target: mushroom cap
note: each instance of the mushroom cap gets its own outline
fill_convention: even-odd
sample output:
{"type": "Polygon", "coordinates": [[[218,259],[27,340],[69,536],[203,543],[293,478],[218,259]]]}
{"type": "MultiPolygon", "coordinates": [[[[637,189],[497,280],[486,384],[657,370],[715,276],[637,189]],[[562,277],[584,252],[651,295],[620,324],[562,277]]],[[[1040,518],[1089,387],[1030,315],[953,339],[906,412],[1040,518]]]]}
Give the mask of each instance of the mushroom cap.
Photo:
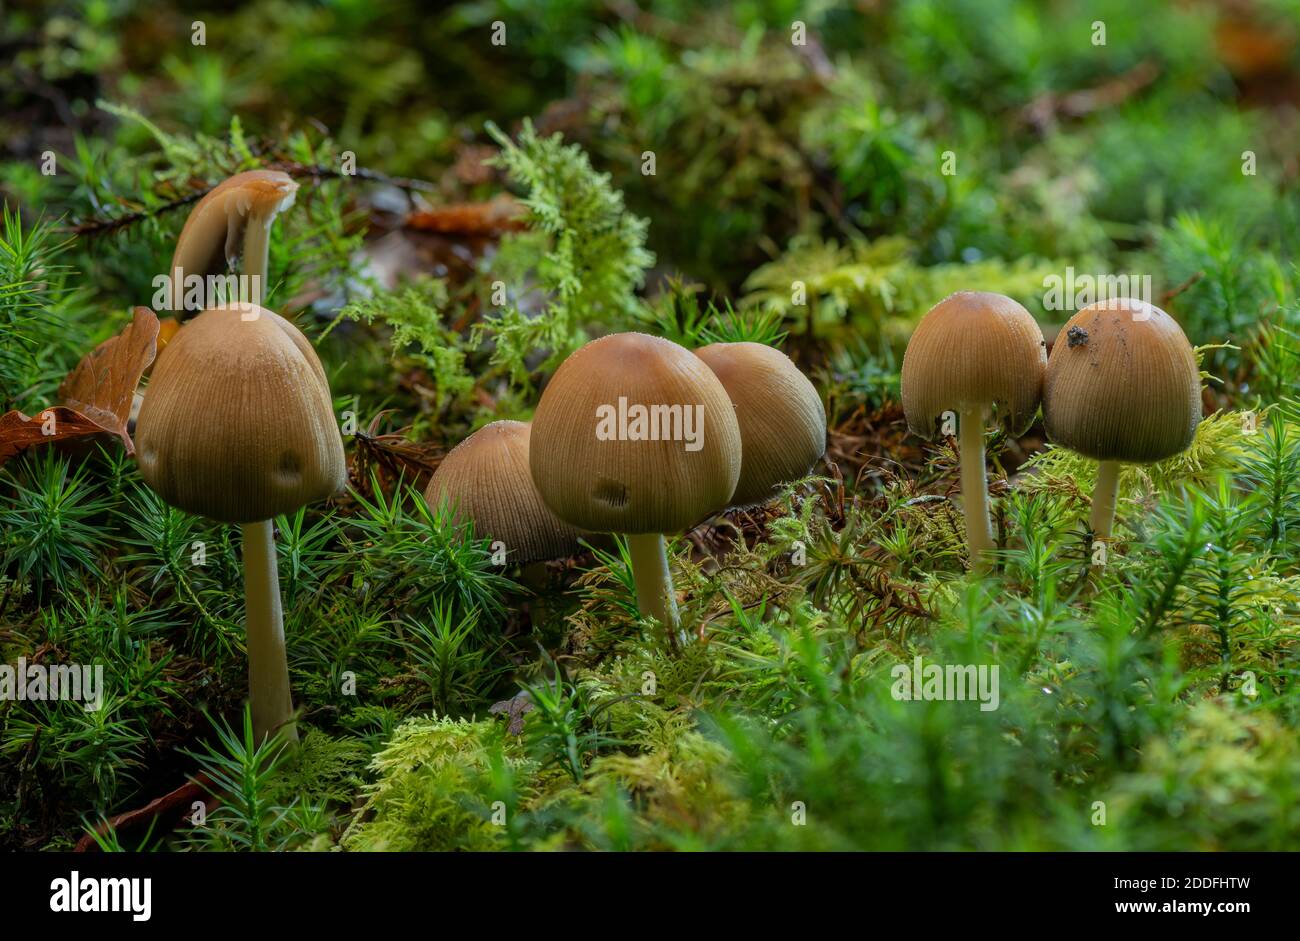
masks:
{"type": "Polygon", "coordinates": [[[325,373],[310,343],[297,328],[277,314],[246,302],[208,309],[182,327],[158,357],[137,419],[136,438],[139,467],[145,482],[169,504],[192,513],[230,524],[266,520],[342,491],[347,476],[343,449],[325,373]]]}
{"type": "Polygon", "coordinates": [[[933,438],[936,423],[945,411],[977,411],[986,418],[991,407],[996,410],[998,423],[1011,434],[1019,434],[1032,422],[1041,399],[1046,356],[1045,339],[1033,316],[1021,305],[1005,295],[982,292],[958,292],[935,305],[920,321],[907,345],[901,373],[902,401],[909,429],[922,438],[933,438]]]}
{"type": "Polygon", "coordinates": [[[223,271],[239,255],[247,225],[270,226],[275,216],[292,205],[298,185],[287,173],[269,170],[253,170],[237,174],[220,183],[202,198],[190,213],[176,243],[171,265],[173,309],[181,313],[180,299],[184,296],[182,279],[177,278],[177,269],[183,269],[184,276],[194,275],[205,276],[223,271]]]}
{"type": "Polygon", "coordinates": [[[544,501],[559,518],[588,531],[641,534],[681,532],[728,505],[740,475],[741,438],[734,409],[721,382],[697,355],[667,340],[635,332],[604,336],[583,346],[562,363],[543,392],[532,423],[530,465],[533,479],[544,501]]]}
{"type": "Polygon", "coordinates": [[[716,343],[695,351],[722,383],[735,409],[742,442],[741,474],[730,503],[735,506],[750,506],[770,499],[779,486],[807,475],[826,450],[826,413],[820,397],[812,383],[784,353],[765,344],[751,342],[716,343]]]}
{"type": "Polygon", "coordinates": [[[1201,381],[1194,353],[1178,323],[1162,310],[1141,300],[1123,298],[1099,302],[1082,309],[1061,328],[1048,363],[1044,391],[1044,418],[1047,435],[1054,442],[1096,460],[1148,463],[1180,453],[1191,443],[1201,416],[1201,381]]]}
{"type": "Polygon", "coordinates": [[[457,521],[473,520],[476,536],[503,541],[511,561],[522,563],[565,557],[578,551],[582,531],[558,519],[543,502],[534,485],[529,466],[530,425],[525,422],[502,420],[485,425],[458,444],[444,458],[426,487],[425,496],[430,506],[446,500],[457,521]]]}

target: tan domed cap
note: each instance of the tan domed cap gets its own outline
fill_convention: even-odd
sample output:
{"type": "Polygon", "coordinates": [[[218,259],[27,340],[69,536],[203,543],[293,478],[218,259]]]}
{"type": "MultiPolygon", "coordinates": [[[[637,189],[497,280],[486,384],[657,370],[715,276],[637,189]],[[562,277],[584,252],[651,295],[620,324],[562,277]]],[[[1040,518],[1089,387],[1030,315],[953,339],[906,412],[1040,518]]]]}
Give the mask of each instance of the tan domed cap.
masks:
{"type": "Polygon", "coordinates": [[[936,304],[920,321],[907,345],[901,373],[902,401],[909,429],[926,440],[935,435],[936,423],[945,411],[977,411],[986,417],[993,407],[999,424],[1011,434],[1021,433],[1032,421],[1041,399],[1046,356],[1045,338],[1033,317],[1024,307],[1009,297],[994,293],[959,292],[936,304]]]}
{"type": "Polygon", "coordinates": [[[530,463],[532,476],[544,501],[559,518],[591,532],[648,534],[680,532],[728,505],[741,471],[741,439],[734,409],[720,381],[698,356],[669,340],[636,333],[621,333],[593,340],[562,362],[543,393],[532,423],[530,463]]]}
{"type": "Polygon", "coordinates": [[[1097,460],[1145,464],[1182,452],[1191,442],[1201,417],[1201,382],[1194,352],[1179,325],[1164,311],[1140,300],[1118,299],[1096,303],[1081,310],[1059,331],[1047,368],[1044,395],[1044,417],[1047,434],[1053,442],[1097,460]]]}
{"type": "Polygon", "coordinates": [[[826,450],[826,413],[815,387],[784,353],[765,344],[751,342],[715,343],[695,351],[722,383],[735,408],[742,444],[741,474],[731,501],[733,506],[748,506],[769,500],[780,485],[805,477],[826,450]]]}
{"type": "Polygon", "coordinates": [[[475,538],[490,538],[504,543],[509,561],[521,563],[565,557],[578,551],[582,531],[558,519],[543,502],[533,482],[529,465],[530,424],[504,420],[490,423],[469,436],[447,454],[428,483],[424,496],[431,507],[445,501],[458,521],[473,520],[475,538]]]}
{"type": "MultiPolygon", "coordinates": [[[[172,309],[179,312],[183,308],[184,289],[183,278],[192,275],[204,276],[221,272],[248,247],[250,229],[255,243],[265,251],[265,242],[275,216],[293,204],[298,185],[288,174],[279,171],[254,170],[237,174],[225,180],[204,196],[190,213],[177,241],[171,265],[172,279],[172,309]],[[177,277],[177,268],[183,270],[183,277],[177,277]]],[[[262,297],[266,296],[266,285],[262,285],[262,297]]]]}
{"type": "Polygon", "coordinates": [[[345,459],[326,377],[310,342],[290,323],[273,312],[248,303],[207,310],[181,328],[160,354],[145,393],[136,428],[137,454],[142,477],[167,503],[189,512],[230,524],[262,521],[341,492],[346,478],[345,459]]]}

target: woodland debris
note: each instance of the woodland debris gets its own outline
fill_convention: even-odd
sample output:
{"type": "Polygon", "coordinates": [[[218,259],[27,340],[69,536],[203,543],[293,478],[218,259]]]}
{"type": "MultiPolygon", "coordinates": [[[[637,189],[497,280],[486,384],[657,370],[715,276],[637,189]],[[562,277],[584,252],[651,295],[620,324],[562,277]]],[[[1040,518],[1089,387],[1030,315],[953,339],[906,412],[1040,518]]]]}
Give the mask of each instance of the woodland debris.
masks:
{"type": "Polygon", "coordinates": [[[65,404],[45,409],[30,417],[16,410],[0,415],[0,464],[31,447],[58,442],[87,441],[99,436],[109,435],[118,437],[129,455],[134,453],[134,445],[128,432],[133,398],[142,376],[154,360],[160,323],[150,308],[135,307],[132,323],[83,357],[59,388],[59,396],[65,404]]]}

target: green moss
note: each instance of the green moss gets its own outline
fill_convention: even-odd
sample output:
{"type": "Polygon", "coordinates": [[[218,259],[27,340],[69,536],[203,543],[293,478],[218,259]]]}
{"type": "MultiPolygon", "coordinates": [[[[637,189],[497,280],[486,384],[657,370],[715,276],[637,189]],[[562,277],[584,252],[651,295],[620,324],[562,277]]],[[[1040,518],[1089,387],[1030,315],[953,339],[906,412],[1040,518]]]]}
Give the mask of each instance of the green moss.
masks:
{"type": "Polygon", "coordinates": [[[391,741],[373,759],[369,768],[378,778],[364,789],[365,803],[341,842],[346,850],[420,851],[503,848],[506,830],[492,823],[490,803],[485,802],[494,756],[521,773],[531,767],[530,762],[504,741],[492,723],[442,719],[411,719],[397,729],[391,741]]]}
{"type": "Polygon", "coordinates": [[[1295,735],[1273,714],[1251,706],[1249,700],[1237,697],[1202,702],[1189,710],[1185,724],[1170,737],[1152,740],[1145,749],[1140,770],[1117,781],[1111,794],[1113,823],[1125,833],[1133,848],[1155,850],[1181,849],[1282,851],[1293,848],[1300,839],[1300,812],[1297,800],[1300,777],[1300,748],[1295,735]]]}

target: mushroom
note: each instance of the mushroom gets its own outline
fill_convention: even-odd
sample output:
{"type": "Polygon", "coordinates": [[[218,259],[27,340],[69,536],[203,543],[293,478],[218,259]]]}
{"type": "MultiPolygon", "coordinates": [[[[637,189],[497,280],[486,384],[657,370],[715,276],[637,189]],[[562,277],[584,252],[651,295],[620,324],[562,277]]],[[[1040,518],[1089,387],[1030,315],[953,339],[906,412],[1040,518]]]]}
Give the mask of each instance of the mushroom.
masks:
{"type": "Polygon", "coordinates": [[[760,342],[715,343],[695,351],[721,381],[735,409],[742,442],[741,474],[730,504],[738,508],[767,502],[781,485],[805,477],[826,450],[826,412],[815,387],[784,353],[760,342]]]}
{"type": "Polygon", "coordinates": [[[1201,417],[1201,384],[1199,370],[1192,347],[1177,322],[1164,311],[1142,300],[1120,298],[1095,303],[1082,309],[1063,326],[1057,338],[1046,368],[1043,405],[1046,433],[1053,442],[1100,462],[1090,516],[1090,528],[1096,540],[1105,542],[1111,535],[1116,505],[1120,463],[1150,463],[1178,454],[1190,445],[1201,417]]]}
{"type": "Polygon", "coordinates": [[[962,499],[973,572],[987,572],[994,543],[989,512],[983,429],[991,414],[1009,434],[1021,434],[1034,418],[1041,398],[1046,357],[1044,336],[1031,314],[1015,300],[996,293],[958,292],[939,302],[920,321],[907,345],[901,375],[902,400],[908,426],[916,435],[930,440],[946,411],[956,414],[958,422],[962,499]]]}
{"type": "Polygon", "coordinates": [[[431,505],[446,504],[456,521],[473,520],[476,536],[498,540],[505,545],[508,560],[521,564],[523,580],[536,589],[540,583],[544,561],[568,556],[578,551],[583,531],[557,518],[542,500],[533,481],[529,466],[530,423],[504,420],[489,423],[458,444],[443,459],[426,486],[425,499],[431,505]]]}
{"type": "MultiPolygon", "coordinates": [[[[241,280],[240,297],[226,299],[262,304],[266,296],[265,282],[268,271],[269,232],[276,215],[292,205],[298,186],[286,173],[269,170],[254,170],[237,174],[223,181],[203,197],[189,215],[176,244],[171,265],[171,309],[179,313],[185,309],[184,279],[192,274],[204,277],[232,267],[242,252],[242,273],[248,281],[241,280]]],[[[205,307],[216,299],[206,298],[205,307]]]]}
{"type": "MultiPolygon", "coordinates": [[[[253,725],[259,740],[287,724],[293,716],[271,519],[337,493],[345,484],[345,460],[326,376],[310,342],[290,322],[270,311],[244,302],[205,310],[176,334],[159,355],[136,425],[138,463],[145,482],[171,506],[221,522],[243,525],[249,689],[253,725]]],[[[286,737],[297,739],[291,725],[286,737]]]]}
{"type": "Polygon", "coordinates": [[[669,340],[636,333],[620,333],[593,340],[565,359],[545,388],[532,423],[530,469],[539,494],[558,518],[584,530],[627,534],[640,613],[656,618],[675,637],[679,621],[662,534],[683,531],[726,506],[735,490],[741,468],[741,436],[734,409],[721,382],[700,358],[669,340]]]}

